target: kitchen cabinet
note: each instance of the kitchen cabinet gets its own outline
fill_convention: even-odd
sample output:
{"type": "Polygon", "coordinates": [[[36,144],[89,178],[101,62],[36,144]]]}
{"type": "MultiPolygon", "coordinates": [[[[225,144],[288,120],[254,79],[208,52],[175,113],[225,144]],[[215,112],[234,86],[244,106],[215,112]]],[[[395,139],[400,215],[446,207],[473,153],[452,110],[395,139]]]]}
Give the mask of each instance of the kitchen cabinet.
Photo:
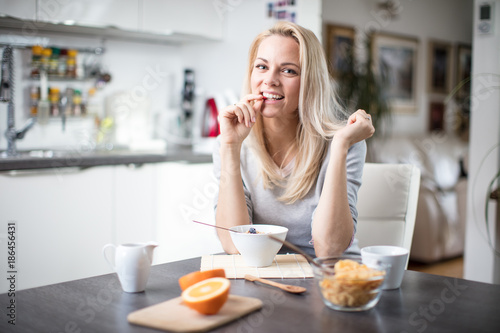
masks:
{"type": "Polygon", "coordinates": [[[114,173],[114,200],[115,240],[117,244],[133,242],[142,242],[155,241],[160,245],[154,250],[153,264],[169,262],[223,251],[216,235],[215,229],[192,222],[192,219],[214,224],[215,218],[213,212],[213,200],[217,186],[216,182],[212,175],[212,163],[202,163],[166,162],[162,163],[147,164],[140,167],[116,166],[114,173]]]}
{"type": "Polygon", "coordinates": [[[25,0],[21,1],[17,0],[0,0],[0,13],[10,16],[28,20],[36,20],[36,10],[37,0],[25,0]]]}
{"type": "Polygon", "coordinates": [[[142,3],[141,31],[159,34],[169,34],[174,32],[202,36],[211,39],[219,40],[223,38],[224,14],[220,7],[219,1],[193,0],[175,1],[177,0],[143,0],[142,3]]]}
{"type": "Polygon", "coordinates": [[[170,0],[89,0],[85,1],[71,0],[58,1],[50,0],[0,0],[0,12],[12,17],[0,17],[0,26],[15,30],[23,34],[27,30],[39,32],[53,32],[66,34],[74,36],[98,36],[111,39],[123,39],[155,43],[179,44],[189,42],[221,40],[223,36],[226,9],[223,1],[189,0],[180,1],[170,0]]]}
{"type": "Polygon", "coordinates": [[[74,0],[57,1],[51,0],[38,0],[37,19],[39,21],[55,23],[69,23],[82,26],[103,27],[114,26],[126,30],[131,30],[136,31],[139,26],[139,19],[138,15],[139,9],[139,0],[88,0],[84,1],[74,0]]]}
{"type": "Polygon", "coordinates": [[[192,219],[208,223],[214,224],[215,219],[213,211],[213,200],[217,186],[216,182],[212,175],[212,163],[196,163],[192,164],[177,162],[157,164],[157,197],[159,203],[157,213],[156,231],[160,245],[156,250],[155,254],[160,262],[169,262],[199,256],[206,254],[224,252],[213,228],[194,223],[192,219]]]}
{"type": "MultiPolygon", "coordinates": [[[[0,173],[0,209],[1,213],[0,228],[0,261],[6,263],[7,224],[13,221],[17,223],[17,248],[18,290],[109,273],[111,269],[104,259],[101,250],[106,243],[120,244],[124,243],[156,241],[160,246],[155,249],[153,264],[169,262],[223,251],[216,235],[215,229],[194,223],[193,219],[214,224],[213,199],[217,186],[212,176],[212,163],[200,163],[164,162],[132,166],[125,165],[92,167],[87,169],[73,168],[60,168],[0,173]]],[[[0,284],[0,294],[7,291],[7,280],[1,279],[0,284]]]]}
{"type": "MultiPolygon", "coordinates": [[[[0,209],[2,218],[0,222],[1,245],[0,260],[5,263],[6,248],[5,244],[7,223],[13,221],[17,223],[17,269],[18,273],[17,290],[107,273],[110,269],[102,257],[101,250],[103,245],[112,241],[114,229],[112,224],[114,213],[112,204],[113,190],[113,167],[100,167],[83,170],[76,168],[58,168],[25,172],[8,173],[0,173],[0,209]]],[[[0,279],[0,293],[6,292],[6,279],[0,279]]]]}
{"type": "Polygon", "coordinates": [[[157,237],[154,224],[156,215],[157,206],[156,185],[156,171],[157,169],[155,164],[148,164],[140,166],[116,166],[114,172],[114,217],[116,229],[115,240],[117,244],[136,242],[143,242],[156,241],[157,237]]]}
{"type": "MultiPolygon", "coordinates": [[[[5,231],[8,221],[17,221],[18,236],[19,280],[18,289],[23,289],[112,272],[101,254],[102,247],[108,243],[146,242],[155,239],[154,218],[156,209],[155,192],[155,167],[153,163],[139,167],[132,167],[123,165],[98,167],[86,169],[72,168],[51,169],[12,173],[2,173],[0,177],[0,188],[9,190],[0,192],[0,203],[5,231]]],[[[5,292],[4,287],[0,285],[0,292],[5,292]]]]}

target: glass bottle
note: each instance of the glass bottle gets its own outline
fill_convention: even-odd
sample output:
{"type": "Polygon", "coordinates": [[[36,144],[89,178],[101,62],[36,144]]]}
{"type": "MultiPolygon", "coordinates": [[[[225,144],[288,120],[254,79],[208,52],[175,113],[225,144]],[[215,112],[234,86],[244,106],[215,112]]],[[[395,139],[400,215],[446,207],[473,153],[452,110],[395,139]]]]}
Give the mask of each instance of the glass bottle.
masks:
{"type": "Polygon", "coordinates": [[[60,94],[60,92],[59,88],[50,88],[49,101],[50,99],[50,112],[51,116],[58,116],[61,114],[59,106],[60,94]]]}
{"type": "Polygon", "coordinates": [[[37,115],[37,123],[41,125],[47,124],[49,119],[50,113],[50,103],[48,99],[48,84],[47,73],[44,69],[40,73],[40,99],[38,104],[37,115]]]}
{"type": "Polygon", "coordinates": [[[40,45],[36,45],[32,47],[32,54],[31,73],[31,77],[38,77],[40,74],[40,70],[42,63],[42,53],[43,49],[40,45]]]}
{"type": "Polygon", "coordinates": [[[40,97],[39,87],[35,86],[32,86],[30,90],[30,116],[33,117],[37,117],[38,111],[38,104],[40,97]]]}
{"type": "Polygon", "coordinates": [[[49,67],[49,63],[52,53],[52,49],[48,48],[46,48],[42,50],[41,67],[40,69],[48,73],[49,67]]]}
{"type": "Polygon", "coordinates": [[[67,57],[68,55],[67,62],[67,70],[66,68],[67,76],[70,77],[75,78],[76,76],[76,58],[78,53],[77,50],[71,49],[67,51],[67,57]]]}
{"type": "Polygon", "coordinates": [[[67,68],[67,61],[68,57],[67,54],[68,50],[66,49],[61,49],[60,52],[58,66],[58,76],[62,77],[66,76],[67,68]]]}
{"type": "Polygon", "coordinates": [[[102,116],[102,106],[96,95],[97,90],[95,87],[91,87],[88,91],[85,106],[85,110],[87,115],[93,115],[102,116]]]}
{"type": "Polygon", "coordinates": [[[55,48],[52,48],[52,54],[49,61],[49,72],[48,70],[49,75],[55,76],[58,75],[58,67],[60,50],[61,49],[53,47],[55,48]]]}
{"type": "Polygon", "coordinates": [[[82,104],[82,100],[81,91],[79,90],[74,90],[73,95],[73,101],[72,99],[73,105],[73,111],[72,113],[76,116],[80,116],[84,113],[83,111],[82,104]]]}

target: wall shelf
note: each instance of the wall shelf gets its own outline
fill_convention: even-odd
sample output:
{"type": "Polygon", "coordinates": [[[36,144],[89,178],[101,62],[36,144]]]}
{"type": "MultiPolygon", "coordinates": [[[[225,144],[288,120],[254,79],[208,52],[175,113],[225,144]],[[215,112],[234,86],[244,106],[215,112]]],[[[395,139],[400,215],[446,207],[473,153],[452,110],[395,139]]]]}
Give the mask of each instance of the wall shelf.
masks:
{"type": "MultiPolygon", "coordinates": [[[[8,16],[0,16],[0,29],[5,28],[11,30],[16,30],[23,34],[28,30],[31,36],[36,32],[72,34],[84,37],[96,37],[117,40],[132,41],[137,42],[158,44],[177,45],[194,42],[214,42],[219,40],[203,36],[172,32],[161,33],[135,30],[126,30],[111,26],[92,26],[70,25],[59,23],[52,23],[23,20],[8,16]]],[[[20,46],[26,46],[21,44],[20,46]]],[[[15,43],[13,46],[16,47],[15,43]]]]}
{"type": "MultiPolygon", "coordinates": [[[[86,82],[94,80],[97,80],[98,78],[97,76],[81,77],[64,77],[60,76],[48,75],[47,77],[48,81],[55,82],[86,82]]],[[[28,76],[27,79],[33,81],[39,81],[41,77],[37,76],[28,76]]]]}

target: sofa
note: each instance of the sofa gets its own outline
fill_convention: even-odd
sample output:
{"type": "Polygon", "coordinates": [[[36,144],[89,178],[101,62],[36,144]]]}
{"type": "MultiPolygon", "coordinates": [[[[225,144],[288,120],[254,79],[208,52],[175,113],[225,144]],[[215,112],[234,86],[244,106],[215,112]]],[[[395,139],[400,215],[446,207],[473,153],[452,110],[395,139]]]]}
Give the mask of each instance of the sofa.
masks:
{"type": "Polygon", "coordinates": [[[380,138],[372,138],[368,140],[368,150],[367,161],[375,163],[408,163],[416,165],[421,171],[421,181],[414,233],[410,254],[410,260],[425,263],[430,263],[463,255],[466,211],[467,179],[467,156],[468,144],[457,137],[443,133],[434,133],[426,136],[395,136],[380,138]]]}

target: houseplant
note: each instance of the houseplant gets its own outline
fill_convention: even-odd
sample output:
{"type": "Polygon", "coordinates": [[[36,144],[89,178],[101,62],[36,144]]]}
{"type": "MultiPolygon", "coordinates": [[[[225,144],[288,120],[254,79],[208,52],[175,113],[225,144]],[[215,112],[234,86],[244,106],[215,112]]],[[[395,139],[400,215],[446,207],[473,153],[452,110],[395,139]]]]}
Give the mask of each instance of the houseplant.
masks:
{"type": "Polygon", "coordinates": [[[344,48],[344,60],[346,65],[344,70],[338,72],[336,80],[337,82],[337,91],[340,99],[348,110],[364,109],[371,115],[373,124],[376,129],[375,136],[382,136],[384,132],[381,127],[382,122],[386,121],[390,122],[391,117],[391,109],[384,91],[384,86],[381,78],[375,74],[372,54],[371,50],[372,44],[372,38],[368,37],[364,42],[365,50],[367,54],[366,61],[359,61],[356,57],[353,46],[344,48]]]}

